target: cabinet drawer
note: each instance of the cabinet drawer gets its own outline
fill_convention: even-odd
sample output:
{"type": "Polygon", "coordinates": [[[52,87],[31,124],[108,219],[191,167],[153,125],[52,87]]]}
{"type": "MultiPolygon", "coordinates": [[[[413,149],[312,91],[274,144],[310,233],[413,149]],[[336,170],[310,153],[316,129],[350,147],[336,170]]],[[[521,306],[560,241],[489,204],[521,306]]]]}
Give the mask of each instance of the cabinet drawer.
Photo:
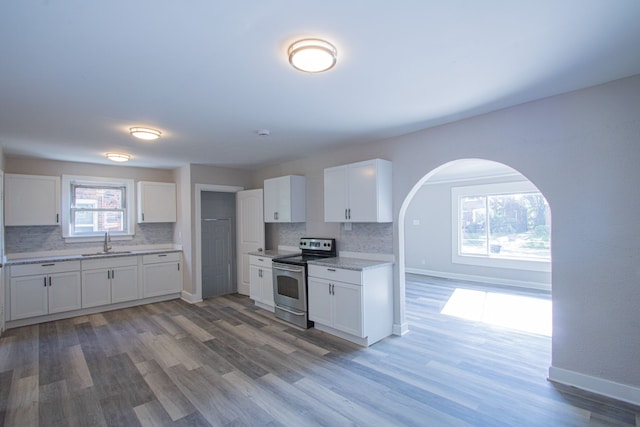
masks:
{"type": "Polygon", "coordinates": [[[138,257],[134,255],[130,256],[101,259],[85,260],[81,261],[82,270],[86,270],[99,269],[120,267],[131,266],[137,266],[138,261],[138,257]]]}
{"type": "Polygon", "coordinates": [[[16,277],[33,275],[48,274],[72,271],[80,271],[80,261],[66,261],[64,262],[55,262],[34,264],[18,265],[11,266],[11,277],[16,277]]]}
{"type": "Polygon", "coordinates": [[[349,283],[359,285],[361,285],[361,271],[344,269],[323,266],[309,265],[308,268],[308,275],[313,277],[349,283]]]}
{"type": "Polygon", "coordinates": [[[249,263],[252,265],[260,266],[266,268],[272,268],[272,259],[268,257],[260,256],[252,256],[254,255],[250,256],[249,263]]]}
{"type": "Polygon", "coordinates": [[[169,262],[180,262],[181,258],[181,252],[171,252],[169,253],[151,254],[143,256],[143,264],[151,264],[169,262]]]}

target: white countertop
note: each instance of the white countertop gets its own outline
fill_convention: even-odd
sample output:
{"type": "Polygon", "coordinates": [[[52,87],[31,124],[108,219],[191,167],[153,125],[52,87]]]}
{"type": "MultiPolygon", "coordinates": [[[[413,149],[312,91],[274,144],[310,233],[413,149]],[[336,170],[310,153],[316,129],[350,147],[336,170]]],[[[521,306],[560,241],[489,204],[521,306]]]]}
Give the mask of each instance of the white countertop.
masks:
{"type": "Polygon", "coordinates": [[[300,252],[290,251],[276,249],[274,250],[269,250],[253,252],[249,252],[248,255],[257,256],[261,256],[269,258],[273,258],[281,256],[295,256],[300,254],[300,252]]]}
{"type": "Polygon", "coordinates": [[[15,265],[35,264],[39,263],[84,260],[102,258],[120,257],[129,256],[144,255],[175,252],[182,252],[182,249],[149,249],[145,250],[121,251],[114,250],[108,253],[101,253],[103,252],[72,255],[64,255],[45,257],[17,258],[7,259],[4,265],[10,266],[15,265]]]}
{"type": "Polygon", "coordinates": [[[337,257],[333,258],[329,258],[313,260],[308,262],[309,265],[314,265],[337,268],[360,271],[385,265],[393,265],[393,262],[389,261],[374,260],[346,257],[337,257]]]}

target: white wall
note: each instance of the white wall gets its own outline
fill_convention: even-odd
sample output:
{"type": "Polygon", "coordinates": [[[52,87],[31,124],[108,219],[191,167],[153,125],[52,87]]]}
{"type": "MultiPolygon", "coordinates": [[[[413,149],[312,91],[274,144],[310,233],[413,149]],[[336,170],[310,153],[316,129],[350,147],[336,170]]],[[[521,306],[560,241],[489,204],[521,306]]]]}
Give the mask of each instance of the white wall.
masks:
{"type": "MultiPolygon", "coordinates": [[[[322,168],[377,157],[394,161],[393,183],[395,220],[393,253],[403,262],[404,252],[399,239],[404,213],[401,209],[406,198],[429,172],[450,161],[466,158],[488,159],[513,167],[534,183],[545,195],[551,207],[553,219],[553,339],[552,366],[582,375],[640,388],[640,371],[637,367],[640,353],[640,285],[640,225],[635,215],[640,209],[640,193],[636,190],[640,177],[640,75],[607,84],[538,101],[384,141],[336,150],[316,156],[260,170],[254,176],[254,184],[259,186],[265,177],[301,172],[311,178],[307,188],[308,229],[319,235],[337,233],[335,224],[322,224],[323,204],[319,172],[322,168]]],[[[403,266],[395,265],[395,323],[398,328],[405,326],[403,266]]]]}
{"type": "Polygon", "coordinates": [[[431,183],[431,179],[417,191],[407,209],[405,217],[405,265],[407,272],[468,280],[483,281],[497,284],[532,287],[547,290],[551,289],[551,274],[546,272],[507,268],[468,265],[452,262],[453,245],[452,226],[453,219],[451,193],[453,187],[510,182],[525,179],[521,175],[502,178],[489,178],[449,182],[431,183]]]}

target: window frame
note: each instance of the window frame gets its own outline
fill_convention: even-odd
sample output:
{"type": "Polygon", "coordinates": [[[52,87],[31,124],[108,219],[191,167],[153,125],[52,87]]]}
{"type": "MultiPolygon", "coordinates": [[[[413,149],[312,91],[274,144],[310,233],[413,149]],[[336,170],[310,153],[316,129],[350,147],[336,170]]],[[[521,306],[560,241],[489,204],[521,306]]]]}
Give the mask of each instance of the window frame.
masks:
{"type": "Polygon", "coordinates": [[[522,259],[504,258],[480,254],[461,254],[462,236],[460,227],[461,203],[462,198],[472,196],[488,196],[534,192],[541,193],[539,189],[529,181],[517,181],[500,183],[453,187],[451,188],[452,242],[452,263],[487,267],[524,270],[547,272],[551,272],[551,260],[533,259],[522,259]]]}
{"type": "Polygon", "coordinates": [[[124,224],[126,227],[126,232],[111,232],[112,240],[131,240],[135,235],[135,185],[134,180],[130,179],[100,177],[80,176],[62,175],[62,225],[63,237],[65,241],[82,242],[90,242],[102,240],[104,236],[104,232],[82,233],[73,233],[71,225],[74,195],[73,192],[74,187],[79,185],[101,187],[124,187],[125,191],[123,202],[124,208],[122,207],[124,224]]]}

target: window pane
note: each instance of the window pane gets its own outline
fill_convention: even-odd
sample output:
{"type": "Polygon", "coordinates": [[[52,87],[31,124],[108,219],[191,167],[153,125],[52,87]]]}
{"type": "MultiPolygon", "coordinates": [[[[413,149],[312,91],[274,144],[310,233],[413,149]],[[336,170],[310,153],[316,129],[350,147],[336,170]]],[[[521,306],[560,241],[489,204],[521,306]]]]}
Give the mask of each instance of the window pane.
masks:
{"type": "Polygon", "coordinates": [[[72,211],[73,217],[72,228],[74,234],[91,233],[103,233],[107,231],[114,232],[122,232],[126,231],[123,211],[72,211]]]}
{"type": "Polygon", "coordinates": [[[487,255],[486,213],[486,197],[482,196],[469,196],[460,198],[461,239],[460,254],[466,254],[487,255]]]}
{"type": "Polygon", "coordinates": [[[123,204],[124,196],[124,187],[101,187],[75,186],[73,190],[74,190],[75,207],[79,207],[80,202],[85,206],[92,203],[92,207],[103,209],[120,209],[124,208],[123,204]]]}
{"type": "Polygon", "coordinates": [[[511,258],[550,259],[550,211],[547,203],[541,193],[524,193],[522,194],[513,194],[489,196],[489,221],[490,255],[511,258]]]}

